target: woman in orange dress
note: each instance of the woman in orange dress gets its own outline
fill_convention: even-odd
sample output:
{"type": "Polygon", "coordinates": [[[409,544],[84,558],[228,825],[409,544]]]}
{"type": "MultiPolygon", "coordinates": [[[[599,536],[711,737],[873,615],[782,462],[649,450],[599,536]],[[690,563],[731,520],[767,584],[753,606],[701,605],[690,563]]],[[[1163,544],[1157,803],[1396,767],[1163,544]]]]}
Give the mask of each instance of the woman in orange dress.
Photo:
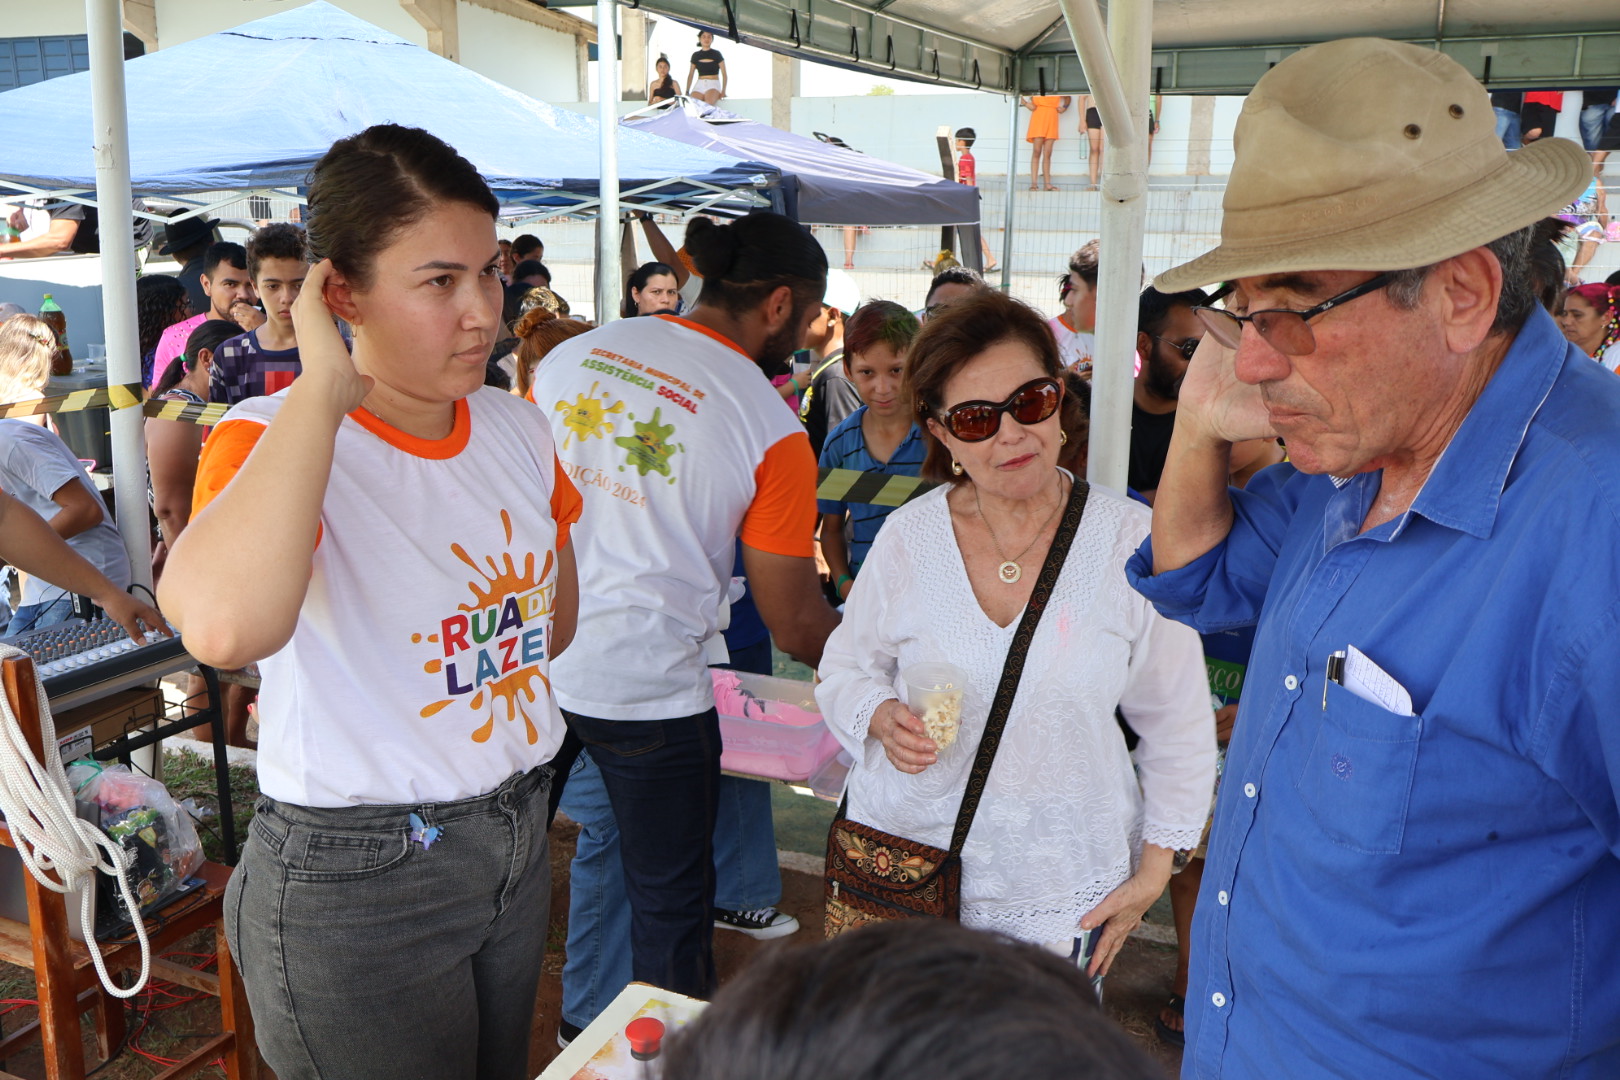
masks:
{"type": "Polygon", "coordinates": [[[1050,165],[1053,147],[1059,136],[1059,114],[1067,109],[1071,99],[1068,95],[1021,97],[1022,106],[1031,110],[1032,114],[1025,139],[1032,144],[1031,155],[1031,191],[1036,190],[1044,169],[1045,189],[1051,191],[1058,190],[1051,180],[1050,165]]]}

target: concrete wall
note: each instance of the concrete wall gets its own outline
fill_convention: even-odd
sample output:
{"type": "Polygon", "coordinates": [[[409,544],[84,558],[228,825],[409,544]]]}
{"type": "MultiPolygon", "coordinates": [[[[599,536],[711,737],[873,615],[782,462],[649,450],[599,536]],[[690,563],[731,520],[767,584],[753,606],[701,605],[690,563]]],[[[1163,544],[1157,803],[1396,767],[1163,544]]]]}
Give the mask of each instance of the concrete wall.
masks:
{"type": "MultiPolygon", "coordinates": [[[[1020,109],[1016,120],[1011,120],[1008,97],[975,91],[957,94],[840,97],[798,96],[792,100],[792,132],[809,137],[818,131],[837,136],[856,149],[936,175],[941,168],[934,134],[939,127],[974,127],[978,137],[973,150],[980,176],[1003,176],[1006,172],[1009,130],[1016,145],[1019,173],[1028,174],[1030,146],[1023,140],[1030,113],[1020,109]]],[[[1189,158],[1192,120],[1192,98],[1166,97],[1151,167],[1154,176],[1185,176],[1189,158]]],[[[1060,138],[1053,156],[1053,173],[1074,179],[1086,174],[1087,139],[1077,130],[1082,117],[1073,107],[1061,116],[1060,138]]],[[[1228,173],[1231,162],[1231,137],[1242,98],[1222,97],[1217,100],[1211,150],[1212,172],[1228,173]]],[[[770,99],[734,98],[721,103],[727,110],[763,123],[771,123],[770,99]]],[[[555,102],[560,106],[595,116],[596,103],[555,102]]],[[[643,107],[645,103],[625,102],[618,107],[621,115],[643,107]]]]}
{"type": "Polygon", "coordinates": [[[35,0],[0,0],[0,36],[11,37],[78,35],[87,33],[84,4],[66,1],[42,2],[35,0]]]}
{"type": "MultiPolygon", "coordinates": [[[[460,62],[470,69],[531,96],[548,101],[574,98],[577,94],[575,37],[470,3],[460,3],[457,10],[460,62]]],[[[303,5],[289,0],[155,0],[160,47],[173,46],[303,5]]],[[[0,36],[48,36],[86,33],[83,4],[74,0],[0,0],[0,36]]],[[[428,31],[395,0],[332,0],[339,8],[423,47],[428,47],[428,31]]]]}
{"type": "Polygon", "coordinates": [[[550,101],[577,96],[575,38],[519,19],[470,4],[461,4],[458,11],[461,63],[468,68],[541,101],[550,101]]]}

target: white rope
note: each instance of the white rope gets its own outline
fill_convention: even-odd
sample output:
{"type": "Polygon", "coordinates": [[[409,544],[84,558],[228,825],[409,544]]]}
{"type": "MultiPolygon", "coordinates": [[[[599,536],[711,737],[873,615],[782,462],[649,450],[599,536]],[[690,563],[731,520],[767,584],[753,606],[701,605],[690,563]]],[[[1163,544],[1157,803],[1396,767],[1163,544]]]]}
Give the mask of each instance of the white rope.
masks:
{"type": "MultiPolygon", "coordinates": [[[[29,873],[44,887],[64,895],[82,889],[81,920],[86,945],[103,986],[116,998],[130,998],[145,988],[150,972],[150,947],[139,905],[124,870],[136,858],[96,826],[79,818],[57,747],[55,726],[36,667],[35,675],[42,743],[48,763],[40,764],[29,746],[7,696],[0,692],[0,805],[16,849],[29,873]],[[140,943],[141,967],[137,982],[127,990],[118,986],[108,972],[94,934],[93,899],[97,869],[116,879],[140,943]],[[61,882],[51,880],[47,871],[55,871],[61,882]]],[[[0,661],[28,654],[10,645],[0,644],[0,661]]]]}

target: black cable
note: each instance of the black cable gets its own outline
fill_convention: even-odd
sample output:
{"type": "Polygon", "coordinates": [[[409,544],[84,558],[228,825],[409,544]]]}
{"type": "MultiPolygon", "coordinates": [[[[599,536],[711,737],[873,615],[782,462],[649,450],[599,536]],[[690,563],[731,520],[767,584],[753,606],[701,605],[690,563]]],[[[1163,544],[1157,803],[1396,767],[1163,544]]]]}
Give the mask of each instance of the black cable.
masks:
{"type": "Polygon", "coordinates": [[[136,582],[131,584],[127,591],[133,596],[135,589],[139,589],[146,593],[152,606],[156,607],[157,603],[155,595],[151,589],[139,582],[136,582]]]}

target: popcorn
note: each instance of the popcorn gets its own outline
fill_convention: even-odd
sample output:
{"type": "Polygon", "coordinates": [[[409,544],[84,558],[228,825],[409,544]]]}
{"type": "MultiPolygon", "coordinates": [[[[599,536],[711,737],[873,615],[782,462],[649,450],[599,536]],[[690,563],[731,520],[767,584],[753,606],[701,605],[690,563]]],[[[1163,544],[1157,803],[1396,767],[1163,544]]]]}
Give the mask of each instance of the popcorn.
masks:
{"type": "Polygon", "coordinates": [[[943,751],[953,744],[958,734],[963,695],[961,691],[953,691],[947,686],[926,707],[921,718],[929,738],[943,751]]]}

